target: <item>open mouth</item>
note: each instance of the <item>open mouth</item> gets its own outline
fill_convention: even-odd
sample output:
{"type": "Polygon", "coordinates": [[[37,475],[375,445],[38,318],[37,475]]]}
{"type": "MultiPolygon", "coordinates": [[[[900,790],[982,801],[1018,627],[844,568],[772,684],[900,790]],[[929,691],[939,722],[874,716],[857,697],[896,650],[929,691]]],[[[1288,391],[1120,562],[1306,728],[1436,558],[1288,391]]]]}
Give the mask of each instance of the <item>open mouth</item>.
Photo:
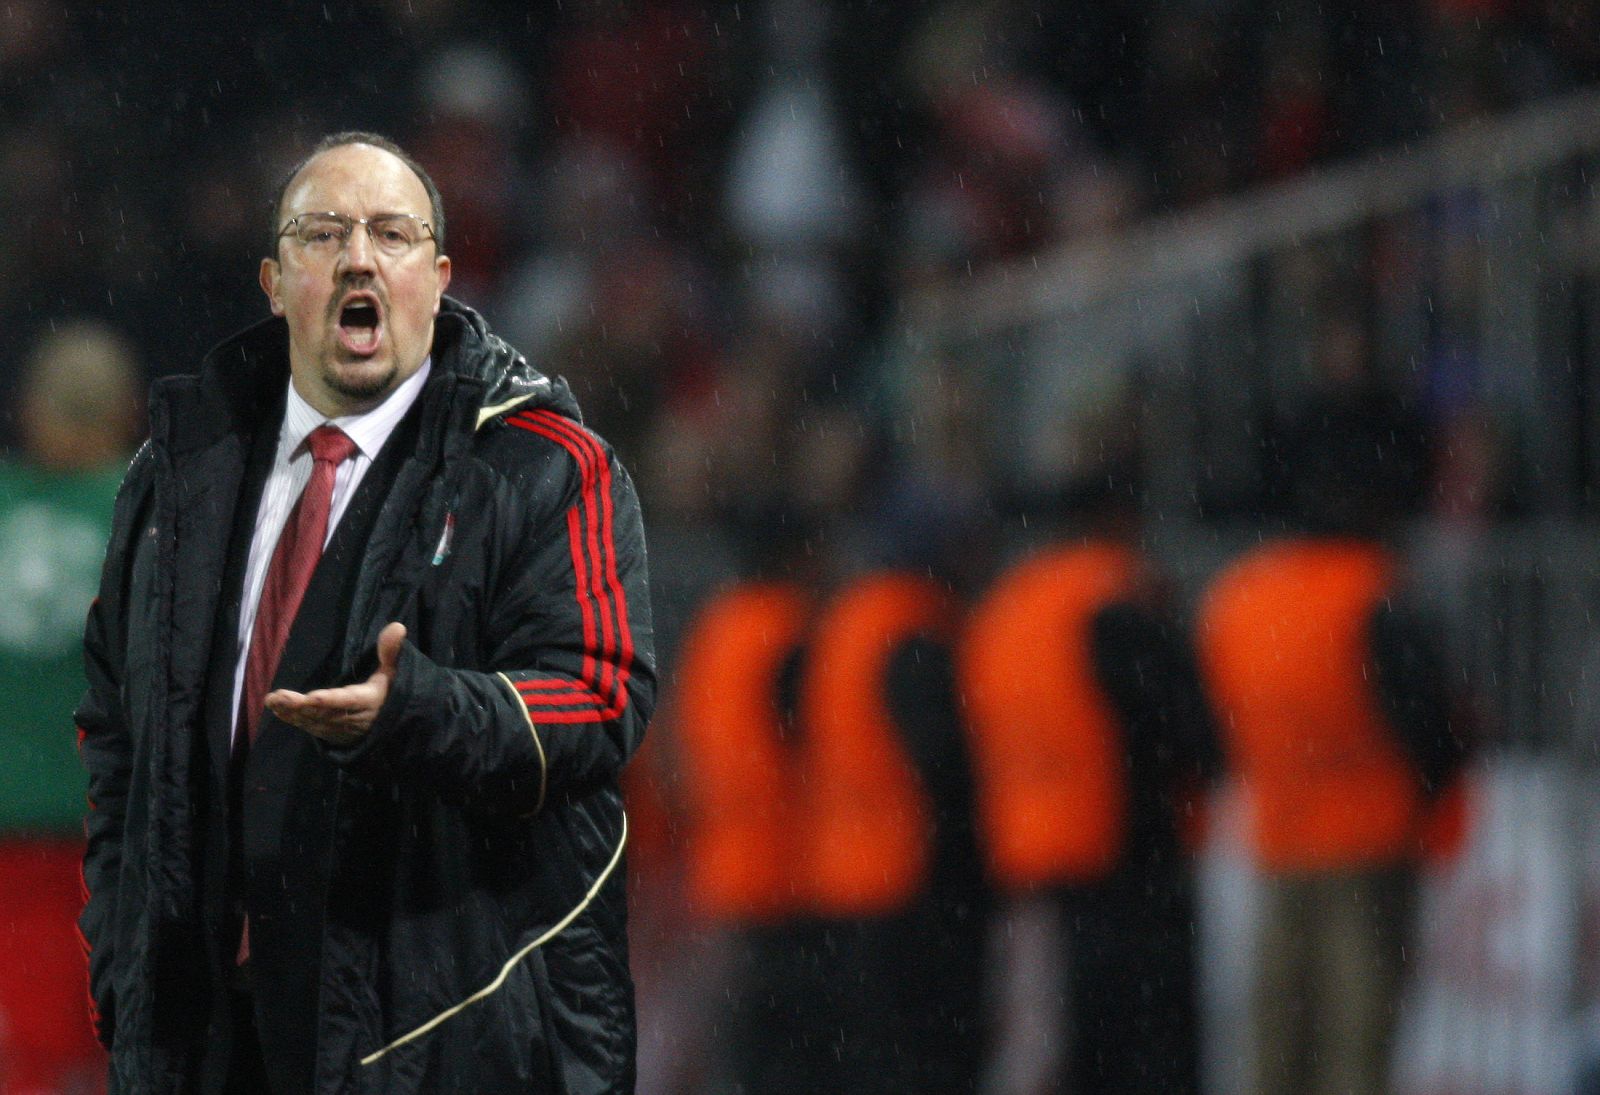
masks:
{"type": "Polygon", "coordinates": [[[368,297],[352,297],[345,302],[340,309],[338,321],[339,338],[346,348],[357,354],[370,354],[377,348],[381,331],[381,315],[376,300],[368,297]]]}

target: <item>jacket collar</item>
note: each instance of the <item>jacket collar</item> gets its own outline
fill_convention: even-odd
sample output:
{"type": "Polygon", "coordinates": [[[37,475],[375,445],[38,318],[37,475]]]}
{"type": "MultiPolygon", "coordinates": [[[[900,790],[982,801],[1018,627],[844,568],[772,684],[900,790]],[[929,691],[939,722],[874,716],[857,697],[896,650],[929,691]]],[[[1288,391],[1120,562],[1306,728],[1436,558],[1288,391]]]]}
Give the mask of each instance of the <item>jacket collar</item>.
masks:
{"type": "MultiPolygon", "coordinates": [[[[226,339],[205,356],[198,374],[163,378],[153,386],[151,400],[152,439],[175,455],[204,449],[229,436],[250,435],[263,423],[276,423],[288,371],[288,338],[286,321],[272,316],[226,339]]],[[[565,381],[545,377],[520,354],[492,332],[478,312],[446,296],[435,324],[434,373],[427,384],[427,392],[450,391],[458,397],[448,400],[455,412],[462,414],[468,432],[493,417],[517,408],[548,407],[577,420],[580,414],[565,381]]]]}

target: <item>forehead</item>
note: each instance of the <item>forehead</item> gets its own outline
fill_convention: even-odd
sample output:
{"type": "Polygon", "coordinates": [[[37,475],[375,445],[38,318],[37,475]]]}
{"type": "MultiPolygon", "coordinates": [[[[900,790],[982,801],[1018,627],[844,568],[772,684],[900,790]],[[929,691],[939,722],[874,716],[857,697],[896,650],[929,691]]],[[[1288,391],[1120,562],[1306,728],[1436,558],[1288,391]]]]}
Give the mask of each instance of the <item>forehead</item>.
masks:
{"type": "Polygon", "coordinates": [[[304,212],[334,211],[360,216],[383,212],[408,212],[427,218],[431,210],[427,193],[419,178],[397,157],[385,150],[362,144],[352,144],[329,149],[313,158],[291,182],[285,193],[282,212],[291,215],[304,212]]]}

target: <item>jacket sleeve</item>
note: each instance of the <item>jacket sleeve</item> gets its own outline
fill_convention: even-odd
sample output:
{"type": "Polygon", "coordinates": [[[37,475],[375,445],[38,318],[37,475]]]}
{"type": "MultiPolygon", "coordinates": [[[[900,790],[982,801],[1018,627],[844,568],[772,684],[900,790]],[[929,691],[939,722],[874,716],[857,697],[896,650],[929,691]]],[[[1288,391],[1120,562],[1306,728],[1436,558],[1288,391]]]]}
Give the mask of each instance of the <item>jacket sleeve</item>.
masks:
{"type": "Polygon", "coordinates": [[[1426,793],[1433,796],[1445,788],[1469,755],[1469,741],[1458,698],[1451,693],[1446,655],[1437,637],[1442,633],[1439,624],[1404,594],[1385,599],[1374,610],[1369,623],[1369,639],[1376,671],[1376,691],[1383,710],[1417,772],[1426,793]]]}
{"type": "Polygon", "coordinates": [[[90,1004],[97,1035],[108,1048],[114,1039],[115,1004],[110,986],[114,954],[111,940],[132,763],[132,747],[121,701],[126,635],[126,579],[148,480],[147,456],[141,455],[134,465],[119,497],[98,596],[89,610],[85,631],[84,658],[88,687],[74,715],[78,729],[80,758],[88,775],[88,809],[84,824],[86,840],[82,873],[86,901],[79,918],[79,929],[89,958],[90,1004]]]}
{"type": "Polygon", "coordinates": [[[579,795],[613,781],[641,742],[654,702],[655,686],[644,538],[638,501],[630,479],[607,446],[574,424],[564,438],[572,447],[558,458],[560,476],[537,475],[510,488],[521,497],[506,508],[521,515],[511,526],[486,627],[486,664],[480,669],[442,667],[409,642],[403,648],[389,697],[366,741],[347,753],[329,750],[335,761],[353,762],[361,752],[398,767],[399,778],[424,780],[441,796],[471,809],[518,815],[534,813],[555,795],[579,795]]]}
{"type": "Polygon", "coordinates": [[[1186,632],[1169,613],[1125,600],[1106,606],[1093,618],[1091,647],[1096,678],[1127,733],[1131,758],[1147,769],[1167,794],[1177,789],[1196,791],[1220,777],[1224,769],[1220,734],[1205,695],[1195,653],[1186,632]]]}

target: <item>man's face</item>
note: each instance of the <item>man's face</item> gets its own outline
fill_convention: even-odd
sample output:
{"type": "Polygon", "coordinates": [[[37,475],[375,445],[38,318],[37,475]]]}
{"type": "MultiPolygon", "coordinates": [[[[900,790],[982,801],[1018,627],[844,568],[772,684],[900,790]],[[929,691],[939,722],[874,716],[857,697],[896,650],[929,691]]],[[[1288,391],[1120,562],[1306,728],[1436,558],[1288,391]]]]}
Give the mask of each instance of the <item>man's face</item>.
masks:
{"type": "MultiPolygon", "coordinates": [[[[419,369],[432,345],[434,320],[450,278],[450,262],[429,239],[396,256],[377,250],[366,229],[356,224],[345,247],[328,251],[303,245],[292,233],[279,239],[277,257],[263,260],[259,277],[274,314],[286,318],[290,339],[290,370],[296,390],[318,411],[331,417],[370,410],[419,369]]],[[[432,222],[427,192],[418,177],[391,153],[368,145],[354,144],[333,148],[315,157],[290,184],[278,213],[280,229],[299,214],[335,212],[358,219],[389,213],[410,213],[432,222]]]]}

